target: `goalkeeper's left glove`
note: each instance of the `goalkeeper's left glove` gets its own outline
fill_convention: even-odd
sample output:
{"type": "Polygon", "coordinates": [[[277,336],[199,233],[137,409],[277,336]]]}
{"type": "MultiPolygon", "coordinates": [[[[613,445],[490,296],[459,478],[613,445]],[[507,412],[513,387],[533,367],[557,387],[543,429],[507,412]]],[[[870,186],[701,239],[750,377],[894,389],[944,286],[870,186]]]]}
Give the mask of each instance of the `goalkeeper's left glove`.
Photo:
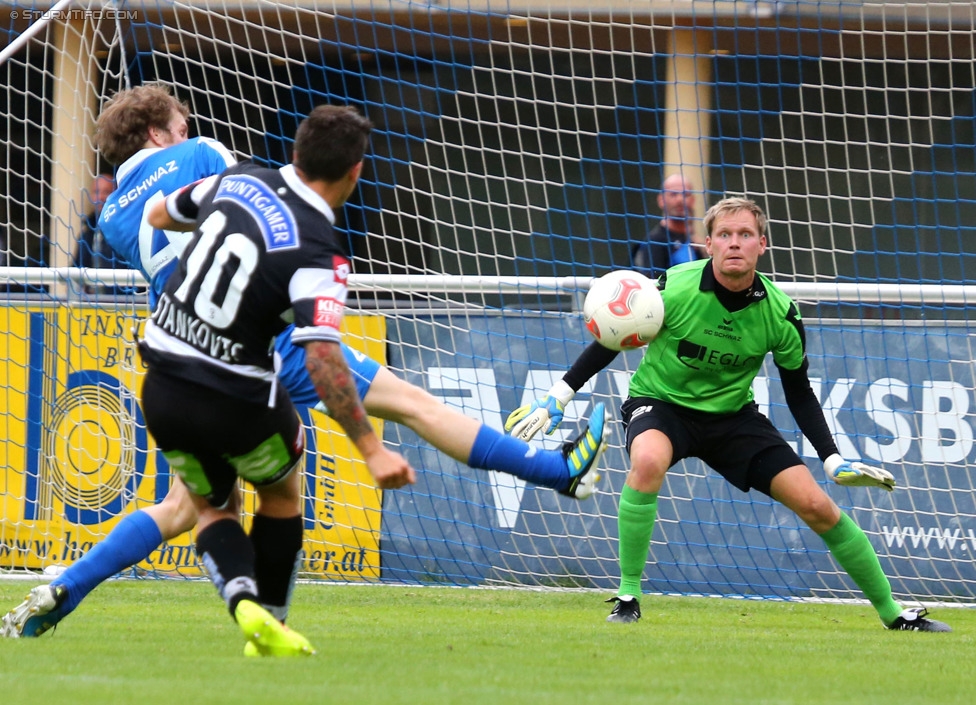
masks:
{"type": "Polygon", "coordinates": [[[838,454],[833,454],[824,461],[824,468],[830,478],[836,483],[844,486],[855,487],[861,487],[876,486],[890,492],[895,488],[895,478],[887,471],[881,468],[873,467],[860,462],[852,462],[846,461],[838,454]]]}
{"type": "Polygon", "coordinates": [[[574,397],[575,393],[570,386],[561,380],[554,384],[545,396],[515,410],[508,417],[504,426],[505,430],[515,437],[528,442],[541,430],[545,429],[546,435],[551,435],[563,419],[563,414],[565,407],[574,397]]]}

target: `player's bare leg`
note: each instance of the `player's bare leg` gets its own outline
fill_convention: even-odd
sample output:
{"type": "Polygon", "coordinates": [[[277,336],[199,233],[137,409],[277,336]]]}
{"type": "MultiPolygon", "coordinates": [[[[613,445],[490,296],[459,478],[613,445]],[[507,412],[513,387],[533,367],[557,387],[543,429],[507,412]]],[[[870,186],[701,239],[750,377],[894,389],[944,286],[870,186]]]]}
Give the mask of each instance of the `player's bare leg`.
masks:
{"type": "Polygon", "coordinates": [[[499,470],[539,485],[552,488],[578,499],[585,499],[591,495],[599,478],[597,467],[604,446],[604,420],[602,408],[598,415],[595,408],[588,428],[572,443],[566,444],[561,451],[540,451],[450,407],[423,389],[404,381],[385,368],[380,368],[363,400],[366,411],[370,414],[408,427],[433,446],[458,461],[477,469],[499,470]]]}
{"type": "Polygon", "coordinates": [[[172,484],[165,498],[158,504],[143,510],[156,524],[164,541],[172,540],[195,526],[197,521],[197,511],[185,485],[177,476],[173,476],[172,484]]]}

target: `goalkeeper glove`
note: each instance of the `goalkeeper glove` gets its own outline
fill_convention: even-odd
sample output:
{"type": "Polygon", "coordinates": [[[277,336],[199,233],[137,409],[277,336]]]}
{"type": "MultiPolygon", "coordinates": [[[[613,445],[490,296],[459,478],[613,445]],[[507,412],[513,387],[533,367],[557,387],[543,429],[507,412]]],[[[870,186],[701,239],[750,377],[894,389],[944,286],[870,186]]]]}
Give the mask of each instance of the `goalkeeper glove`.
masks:
{"type": "Polygon", "coordinates": [[[530,441],[544,426],[546,435],[551,435],[562,421],[565,407],[575,396],[575,392],[564,381],[560,380],[554,384],[545,396],[515,410],[508,416],[504,428],[513,436],[525,441],[530,441]]]}
{"type": "Polygon", "coordinates": [[[824,467],[828,475],[836,483],[844,486],[855,487],[863,487],[876,486],[890,492],[895,488],[895,478],[886,470],[870,466],[860,462],[853,462],[845,461],[839,454],[833,454],[824,461],[824,467]]]}

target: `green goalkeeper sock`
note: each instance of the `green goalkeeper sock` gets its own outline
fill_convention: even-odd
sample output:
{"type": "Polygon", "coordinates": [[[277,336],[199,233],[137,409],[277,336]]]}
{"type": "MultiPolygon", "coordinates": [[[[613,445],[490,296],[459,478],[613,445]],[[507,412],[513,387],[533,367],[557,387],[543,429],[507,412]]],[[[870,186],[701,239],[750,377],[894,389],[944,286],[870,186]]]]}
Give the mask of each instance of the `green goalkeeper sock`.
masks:
{"type": "Polygon", "coordinates": [[[621,578],[618,596],[629,595],[639,599],[641,595],[641,577],[648,558],[650,540],[656,518],[658,493],[642,493],[625,485],[621,494],[618,511],[619,559],[621,578]]]}
{"type": "Polygon", "coordinates": [[[882,569],[876,553],[863,531],[852,519],[842,512],[840,519],[836,525],[820,536],[833,556],[869,600],[878,613],[883,623],[887,625],[894,621],[902,612],[902,608],[893,600],[891,586],[882,569]]]}

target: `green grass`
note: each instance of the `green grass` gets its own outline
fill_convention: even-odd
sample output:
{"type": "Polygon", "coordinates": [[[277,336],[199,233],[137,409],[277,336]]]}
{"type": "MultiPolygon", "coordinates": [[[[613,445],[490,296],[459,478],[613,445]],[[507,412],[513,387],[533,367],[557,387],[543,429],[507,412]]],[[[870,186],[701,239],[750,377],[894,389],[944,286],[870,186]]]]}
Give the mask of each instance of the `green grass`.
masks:
{"type": "MultiPolygon", "coordinates": [[[[643,621],[636,625],[612,625],[603,621],[609,610],[600,593],[401,587],[299,585],[289,622],[315,644],[320,653],[311,659],[244,659],[243,638],[208,582],[117,581],[102,586],[52,634],[36,639],[0,640],[0,703],[104,704],[309,703],[410,703],[573,705],[578,703],[761,704],[770,703],[883,705],[970,703],[976,701],[976,610],[940,608],[936,614],[954,627],[952,635],[886,632],[868,606],[645,596],[643,621]]],[[[0,580],[0,610],[15,605],[33,584],[0,580]]]]}

